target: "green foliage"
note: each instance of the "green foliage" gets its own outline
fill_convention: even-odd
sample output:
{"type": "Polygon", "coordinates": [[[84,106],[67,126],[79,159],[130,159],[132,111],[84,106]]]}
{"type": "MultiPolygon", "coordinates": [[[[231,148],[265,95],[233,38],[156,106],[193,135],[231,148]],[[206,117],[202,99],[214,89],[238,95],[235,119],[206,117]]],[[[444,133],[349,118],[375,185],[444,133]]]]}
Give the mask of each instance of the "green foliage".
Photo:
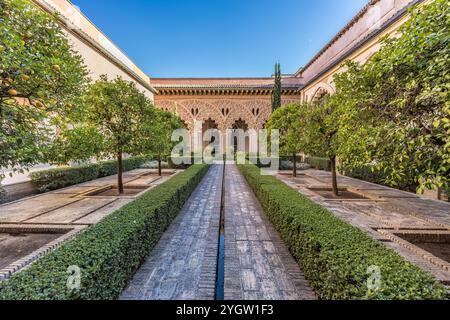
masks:
{"type": "MultiPolygon", "coordinates": [[[[39,192],[46,192],[59,189],[66,187],[93,180],[99,178],[117,174],[117,165],[116,161],[105,161],[93,164],[88,164],[72,167],[63,167],[30,173],[30,177],[32,181],[38,188],[39,192]]],[[[138,168],[150,159],[146,157],[133,157],[123,160],[123,167],[124,171],[129,171],[138,168]]]]}
{"type": "Polygon", "coordinates": [[[306,144],[306,140],[299,137],[304,137],[309,133],[304,130],[309,128],[304,126],[303,119],[306,110],[309,106],[306,104],[297,104],[293,103],[279,108],[272,113],[265,127],[270,130],[279,130],[280,138],[279,145],[281,154],[290,155],[291,159],[296,165],[292,167],[294,176],[297,176],[297,155],[305,150],[306,144]]]}
{"type": "Polygon", "coordinates": [[[10,280],[0,283],[0,300],[108,300],[117,298],[121,293],[138,268],[155,246],[166,229],[177,215],[184,204],[208,170],[207,165],[196,165],[148,192],[133,202],[125,206],[89,229],[42,258],[27,269],[13,276],[10,280]],[[71,266],[78,266],[81,270],[81,288],[77,290],[68,290],[67,285],[68,274],[67,269],[71,266]]]}
{"type": "Polygon", "coordinates": [[[314,168],[320,170],[331,171],[331,165],[330,160],[326,158],[316,157],[307,156],[306,158],[305,156],[305,163],[306,163],[310,165],[314,168]]]}
{"type": "Polygon", "coordinates": [[[119,77],[111,81],[104,75],[89,87],[83,99],[83,107],[80,118],[80,125],[85,125],[96,129],[97,133],[103,137],[103,155],[117,156],[120,153],[127,153],[132,154],[136,153],[135,146],[138,144],[134,142],[140,137],[141,120],[146,113],[151,112],[153,108],[152,104],[146,96],[137,89],[135,83],[126,81],[119,77]]]}
{"type": "Polygon", "coordinates": [[[310,104],[294,104],[282,109],[279,113],[274,113],[269,121],[271,126],[273,121],[285,126],[282,131],[282,142],[285,146],[283,151],[288,151],[287,146],[298,152],[302,151],[306,154],[323,156],[329,158],[331,165],[333,194],[338,195],[337,177],[336,168],[336,161],[341,143],[339,136],[341,126],[342,116],[334,97],[326,95],[320,100],[310,104]]]}
{"type": "Polygon", "coordinates": [[[82,124],[77,126],[60,130],[54,140],[51,148],[49,148],[48,154],[49,162],[59,164],[66,164],[75,160],[81,162],[90,162],[93,157],[102,158],[105,149],[103,137],[96,127],[88,124],[82,124]]]}
{"type": "Polygon", "coordinates": [[[306,134],[301,118],[303,116],[305,108],[309,106],[305,104],[297,104],[293,103],[279,108],[273,112],[266,125],[267,130],[279,130],[280,134],[280,140],[279,145],[281,154],[288,155],[297,154],[305,150],[303,140],[299,138],[306,134]]]}
{"type": "Polygon", "coordinates": [[[135,83],[126,81],[119,77],[111,81],[104,75],[94,83],[90,85],[82,101],[81,108],[74,110],[71,114],[70,119],[61,131],[56,140],[56,147],[53,151],[54,161],[61,161],[66,164],[68,160],[85,160],[91,157],[113,157],[117,158],[118,174],[118,179],[117,183],[119,192],[123,194],[124,188],[122,174],[122,161],[123,153],[138,155],[139,151],[135,148],[139,143],[142,123],[148,113],[152,113],[153,107],[149,99],[138,90],[135,83]]]}
{"type": "Polygon", "coordinates": [[[319,155],[332,159],[337,157],[339,148],[341,142],[339,138],[339,132],[342,118],[341,117],[340,110],[338,109],[333,96],[326,96],[322,100],[309,105],[302,119],[302,125],[308,130],[305,130],[306,134],[300,138],[305,140],[305,150],[306,154],[319,155]]]}
{"type": "Polygon", "coordinates": [[[48,124],[56,125],[64,118],[83,91],[88,80],[86,69],[80,56],[74,52],[61,27],[57,24],[56,19],[36,7],[29,0],[0,0],[0,125],[2,129],[0,133],[0,167],[8,167],[13,169],[19,166],[29,166],[46,160],[46,150],[55,132],[48,124]]]}
{"type": "Polygon", "coordinates": [[[140,138],[136,142],[137,144],[135,148],[141,154],[155,156],[158,161],[165,160],[171,155],[171,152],[176,143],[171,141],[174,130],[184,128],[184,125],[182,121],[178,116],[166,111],[158,109],[154,109],[149,112],[147,112],[140,123],[140,138]]]}
{"type": "Polygon", "coordinates": [[[283,239],[298,262],[315,291],[321,299],[446,299],[446,289],[429,275],[408,262],[379,242],[371,238],[364,232],[351,226],[338,218],[324,208],[305,197],[272,176],[262,176],[259,169],[252,165],[244,165],[239,167],[256,194],[268,217],[280,233],[283,239]],[[381,268],[381,289],[373,291],[367,289],[367,280],[370,275],[367,270],[371,266],[377,266],[381,268]]]}
{"type": "Polygon", "coordinates": [[[282,81],[281,66],[278,62],[275,66],[275,81],[273,93],[272,98],[272,111],[276,110],[282,106],[282,81]]]}
{"type": "Polygon", "coordinates": [[[450,190],[450,96],[449,92],[450,48],[450,3],[445,0],[436,0],[431,3],[413,8],[410,18],[401,28],[399,37],[384,38],[381,50],[377,53],[364,65],[353,63],[346,64],[348,71],[336,76],[335,81],[337,89],[336,101],[345,116],[340,123],[343,127],[342,141],[346,142],[340,149],[345,167],[358,167],[369,164],[374,165],[386,174],[386,183],[395,187],[403,185],[418,186],[418,190],[442,188],[450,190]]]}

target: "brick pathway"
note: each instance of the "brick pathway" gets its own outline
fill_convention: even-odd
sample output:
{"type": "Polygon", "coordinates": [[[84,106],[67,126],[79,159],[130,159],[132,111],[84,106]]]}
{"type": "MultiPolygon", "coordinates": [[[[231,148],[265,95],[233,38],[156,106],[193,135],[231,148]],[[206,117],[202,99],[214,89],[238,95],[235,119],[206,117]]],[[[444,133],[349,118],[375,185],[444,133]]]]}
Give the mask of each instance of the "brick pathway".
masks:
{"type": "MultiPolygon", "coordinates": [[[[131,283],[121,296],[121,300],[214,300],[215,294],[222,186],[223,165],[214,165],[160,241],[151,255],[135,275],[131,283]]],[[[225,300],[238,299],[248,300],[259,299],[271,300],[276,299],[314,299],[314,294],[306,282],[297,264],[288,251],[272,226],[265,218],[261,207],[247,184],[235,165],[226,165],[225,186],[225,300]]]]}
{"type": "Polygon", "coordinates": [[[310,300],[316,297],[305,279],[298,265],[285,246],[276,230],[267,219],[256,197],[235,165],[227,165],[225,181],[225,300],[310,300]]]}
{"type": "Polygon", "coordinates": [[[210,170],[157,245],[152,254],[138,271],[128,288],[124,291],[121,297],[122,300],[182,300],[186,299],[211,300],[215,299],[215,289],[219,230],[222,186],[222,174],[223,166],[215,165],[210,170]]]}

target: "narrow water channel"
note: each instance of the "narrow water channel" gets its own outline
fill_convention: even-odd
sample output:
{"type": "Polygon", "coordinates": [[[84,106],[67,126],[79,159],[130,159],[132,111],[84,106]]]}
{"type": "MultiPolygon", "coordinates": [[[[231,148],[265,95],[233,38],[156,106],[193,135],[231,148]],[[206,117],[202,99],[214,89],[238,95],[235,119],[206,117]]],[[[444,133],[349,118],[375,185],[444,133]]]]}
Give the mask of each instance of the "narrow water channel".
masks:
{"type": "Polygon", "coordinates": [[[216,284],[216,289],[215,300],[224,300],[224,280],[225,258],[225,176],[226,164],[224,161],[222,176],[222,192],[221,197],[220,220],[219,238],[218,253],[217,269],[216,284]]]}

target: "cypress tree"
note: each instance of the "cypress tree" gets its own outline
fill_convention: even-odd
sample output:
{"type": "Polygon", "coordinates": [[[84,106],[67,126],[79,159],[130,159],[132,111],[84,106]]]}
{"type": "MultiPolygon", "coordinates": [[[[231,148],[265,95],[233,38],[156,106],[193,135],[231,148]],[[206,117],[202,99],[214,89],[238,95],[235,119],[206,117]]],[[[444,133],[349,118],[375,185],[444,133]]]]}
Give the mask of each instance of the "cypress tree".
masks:
{"type": "Polygon", "coordinates": [[[282,92],[281,73],[281,66],[278,62],[275,66],[275,81],[272,99],[272,111],[274,111],[281,107],[281,96],[282,92]]]}

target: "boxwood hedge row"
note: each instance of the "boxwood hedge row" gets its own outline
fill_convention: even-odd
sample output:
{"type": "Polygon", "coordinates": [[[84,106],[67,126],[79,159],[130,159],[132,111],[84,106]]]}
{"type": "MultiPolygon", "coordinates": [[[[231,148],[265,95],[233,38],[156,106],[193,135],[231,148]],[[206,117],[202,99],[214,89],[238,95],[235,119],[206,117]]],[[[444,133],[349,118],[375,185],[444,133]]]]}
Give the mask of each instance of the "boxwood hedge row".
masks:
{"type": "MultiPolygon", "coordinates": [[[[39,192],[46,192],[63,188],[77,184],[112,175],[117,174],[117,162],[113,160],[114,161],[106,161],[93,164],[89,164],[73,167],[65,167],[52,169],[31,173],[30,177],[32,181],[38,188],[39,192]]],[[[144,163],[150,159],[147,157],[133,157],[123,160],[123,168],[124,172],[139,168],[144,163]]]]}
{"type": "Polygon", "coordinates": [[[195,165],[161,185],[151,190],[133,202],[125,206],[52,252],[42,258],[25,270],[15,275],[9,280],[0,283],[0,300],[62,300],[71,299],[107,300],[117,298],[121,293],[135,272],[151,251],[208,170],[208,165],[195,165]],[[67,285],[69,275],[67,269],[72,266],[78,266],[81,271],[81,286],[79,290],[70,290],[67,285]]]}
{"type": "Polygon", "coordinates": [[[442,285],[436,282],[432,276],[406,261],[393,251],[360,230],[339,219],[327,210],[304,196],[272,176],[261,176],[259,169],[251,165],[238,166],[256,194],[269,218],[279,232],[316,292],[321,299],[446,299],[446,290],[442,285]],[[377,290],[368,290],[367,281],[370,275],[367,269],[372,266],[378,266],[381,270],[381,288],[377,290]]]}
{"type": "Polygon", "coordinates": [[[331,171],[331,162],[330,160],[326,158],[316,157],[307,156],[304,160],[305,162],[314,168],[320,170],[331,171]]]}

